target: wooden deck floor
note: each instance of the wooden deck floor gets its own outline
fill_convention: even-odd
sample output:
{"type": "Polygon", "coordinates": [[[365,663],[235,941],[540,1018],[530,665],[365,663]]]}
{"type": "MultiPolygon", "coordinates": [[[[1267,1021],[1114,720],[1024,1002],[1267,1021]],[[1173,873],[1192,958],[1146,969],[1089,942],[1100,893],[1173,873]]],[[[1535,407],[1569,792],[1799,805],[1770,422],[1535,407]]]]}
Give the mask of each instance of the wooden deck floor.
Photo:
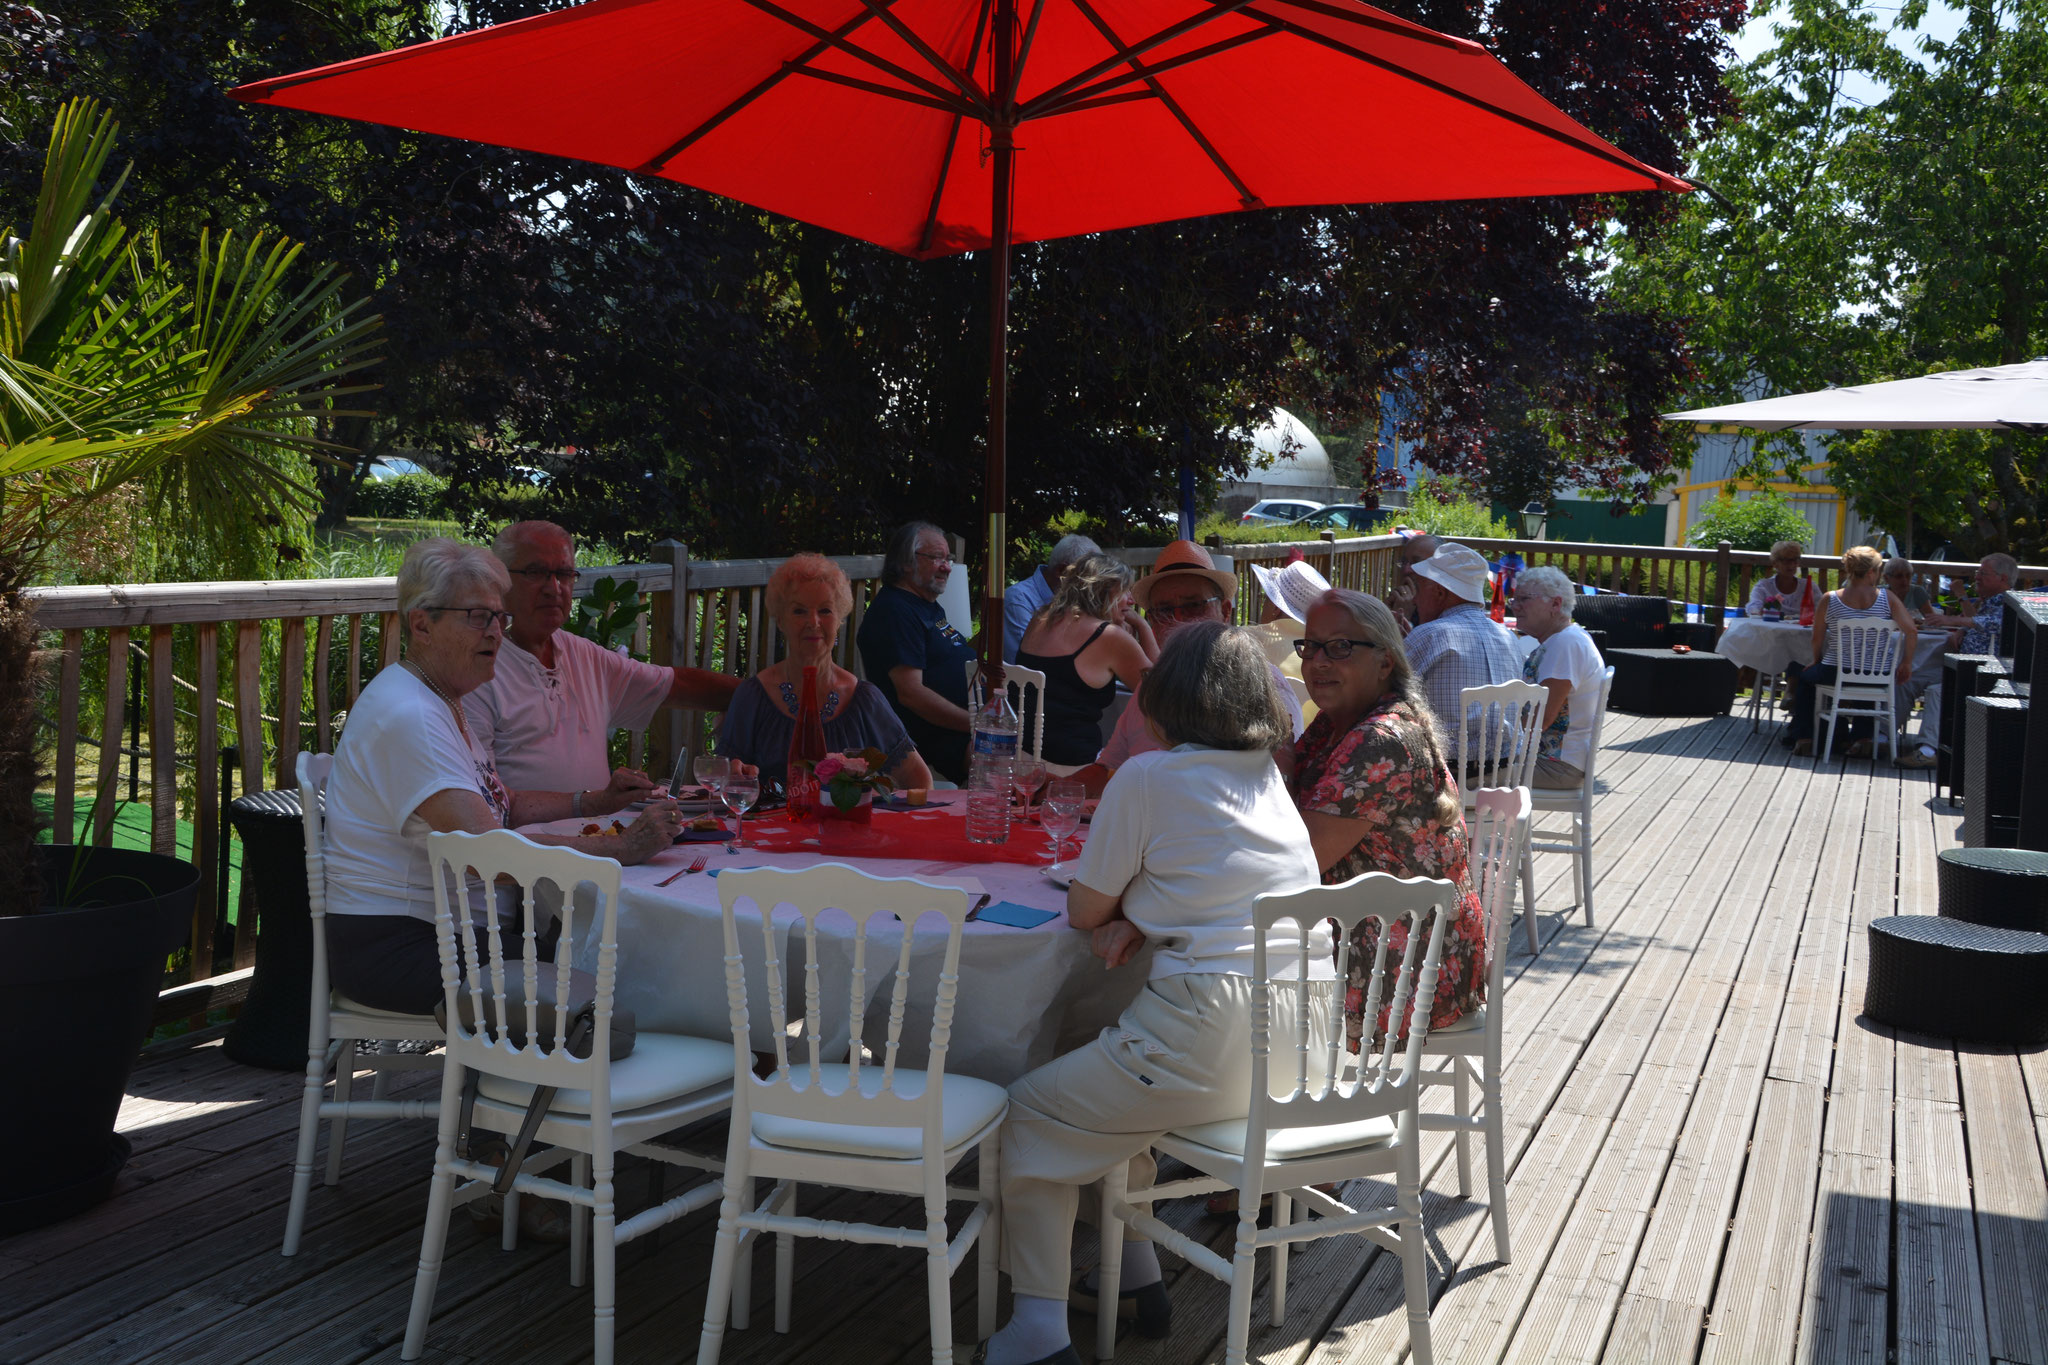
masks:
{"type": "MultiPolygon", "coordinates": [[[[1445,1138],[1428,1149],[1437,1357],[1448,1362],[2048,1362],[2048,1051],[1981,1048],[1898,1034],[1860,1019],[1866,921],[1892,912],[1933,913],[1935,851],[1956,841],[1958,822],[1922,774],[1796,761],[1738,719],[1675,721],[1614,717],[1602,761],[1596,926],[1556,914],[1572,897],[1564,858],[1539,859],[1542,952],[1510,962],[1506,1079],[1513,1261],[1497,1263],[1483,1209],[1458,1197],[1445,1138]]],[[[432,1151],[426,1124],[359,1125],[341,1187],[316,1190],[303,1253],[278,1256],[298,1078],[235,1067],[209,1047],[138,1071],[121,1121],[136,1150],[116,1196],[87,1217],[0,1243],[0,1362],[358,1362],[398,1359],[432,1151]]],[[[729,1362],[914,1362],[927,1359],[923,1269],[916,1254],[810,1243],[800,1247],[797,1331],[768,1331],[769,1260],[759,1263],[755,1327],[727,1338],[729,1362]]],[[[500,1252],[458,1217],[429,1344],[435,1362],[564,1362],[588,1358],[588,1293],[569,1289],[561,1248],[500,1252]]],[[[1393,1258],[1333,1240],[1295,1253],[1286,1325],[1254,1327],[1256,1358],[1293,1365],[1361,1365],[1407,1354],[1393,1258]]],[[[713,1210],[621,1254],[621,1360],[688,1359],[701,1316],[713,1210]]],[[[1184,1365],[1220,1357],[1221,1288],[1171,1259],[1177,1334],[1165,1343],[1125,1338],[1119,1360],[1184,1365]]],[[[817,1216],[874,1216],[886,1201],[841,1194],[806,1206],[817,1216]]],[[[1225,1240],[1230,1225],[1178,1204],[1164,1215],[1225,1240]]],[[[973,1275],[956,1276],[956,1324],[973,1323],[973,1275]]],[[[620,1183],[627,1211],[646,1194],[630,1168],[620,1183]]]]}

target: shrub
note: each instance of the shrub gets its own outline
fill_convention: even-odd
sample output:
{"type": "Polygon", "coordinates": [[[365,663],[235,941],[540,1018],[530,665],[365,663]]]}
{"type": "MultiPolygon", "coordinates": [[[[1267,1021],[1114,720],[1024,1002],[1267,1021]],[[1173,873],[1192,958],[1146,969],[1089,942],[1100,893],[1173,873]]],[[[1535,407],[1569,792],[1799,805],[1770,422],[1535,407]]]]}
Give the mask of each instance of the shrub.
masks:
{"type": "Polygon", "coordinates": [[[447,487],[446,480],[429,473],[413,473],[379,481],[366,478],[358,488],[349,515],[366,518],[413,520],[426,519],[442,515],[442,499],[447,487]]]}
{"type": "Polygon", "coordinates": [[[1427,479],[1417,482],[1410,495],[1408,508],[1394,510],[1388,525],[1401,524],[1412,529],[1441,536],[1507,539],[1519,538],[1519,530],[1492,515],[1490,507],[1471,496],[1470,492],[1445,480],[1427,479]]]}
{"type": "Polygon", "coordinates": [[[1693,547],[1714,548],[1724,539],[1736,550],[1768,551],[1776,541],[1792,540],[1811,547],[1815,539],[1812,525],[1777,492],[1763,489],[1740,501],[1725,492],[1706,509],[1687,534],[1687,543],[1693,547]]]}

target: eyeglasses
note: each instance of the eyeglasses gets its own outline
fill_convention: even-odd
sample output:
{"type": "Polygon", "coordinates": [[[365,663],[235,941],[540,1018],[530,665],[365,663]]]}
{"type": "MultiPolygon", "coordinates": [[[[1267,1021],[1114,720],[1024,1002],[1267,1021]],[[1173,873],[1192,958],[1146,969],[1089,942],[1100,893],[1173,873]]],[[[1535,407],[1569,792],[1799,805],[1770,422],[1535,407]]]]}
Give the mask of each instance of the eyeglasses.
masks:
{"type": "Polygon", "coordinates": [[[532,583],[538,585],[550,580],[565,587],[573,587],[578,577],[578,571],[572,568],[556,570],[539,567],[526,567],[510,571],[532,583]]]}
{"type": "Polygon", "coordinates": [[[1384,648],[1376,642],[1339,637],[1327,640],[1299,639],[1293,641],[1293,647],[1298,656],[1305,661],[1312,659],[1318,651],[1324,652],[1331,661],[1342,661],[1348,659],[1356,648],[1384,648]]]}
{"type": "Polygon", "coordinates": [[[917,558],[928,561],[936,565],[951,565],[954,561],[952,555],[948,552],[933,553],[919,550],[914,552],[917,558]]]}
{"type": "Polygon", "coordinates": [[[1148,619],[1166,622],[1177,620],[1192,620],[1206,615],[1209,606],[1223,601],[1220,596],[1212,595],[1193,602],[1185,602],[1177,604],[1165,603],[1155,603],[1147,608],[1148,619]]]}
{"type": "Polygon", "coordinates": [[[447,613],[460,615],[471,630],[481,633],[488,629],[494,621],[503,629],[508,629],[513,617],[509,612],[479,607],[469,608],[446,606],[429,606],[422,609],[437,613],[447,613]]]}

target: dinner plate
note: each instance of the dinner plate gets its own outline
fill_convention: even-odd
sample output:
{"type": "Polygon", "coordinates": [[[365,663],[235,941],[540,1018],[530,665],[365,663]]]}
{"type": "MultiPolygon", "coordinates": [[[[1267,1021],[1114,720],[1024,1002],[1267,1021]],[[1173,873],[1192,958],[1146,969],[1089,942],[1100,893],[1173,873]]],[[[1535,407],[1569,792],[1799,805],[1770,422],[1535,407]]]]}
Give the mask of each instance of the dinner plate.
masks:
{"type": "Polygon", "coordinates": [[[728,840],[732,837],[729,827],[717,830],[702,831],[686,829],[678,833],[671,842],[674,844],[720,842],[728,840]]]}
{"type": "Polygon", "coordinates": [[[1073,879],[1073,869],[1071,864],[1063,864],[1055,866],[1048,866],[1040,869],[1041,875],[1052,884],[1062,890],[1068,889],[1073,879]]]}

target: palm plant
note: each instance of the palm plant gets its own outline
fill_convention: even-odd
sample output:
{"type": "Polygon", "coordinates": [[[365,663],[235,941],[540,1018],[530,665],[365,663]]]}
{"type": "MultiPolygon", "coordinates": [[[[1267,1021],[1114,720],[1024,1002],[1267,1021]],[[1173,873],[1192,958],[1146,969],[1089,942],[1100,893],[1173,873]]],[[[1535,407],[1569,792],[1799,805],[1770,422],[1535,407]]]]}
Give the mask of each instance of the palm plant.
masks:
{"type": "Polygon", "coordinates": [[[335,417],[367,415],[344,404],[372,386],[349,380],[373,364],[379,318],[343,296],[343,277],[327,264],[294,270],[301,247],[282,239],[203,234],[189,271],[168,259],[152,238],[133,239],[111,210],[127,172],[94,198],[114,146],[117,122],[93,101],[75,99],[58,112],[29,234],[0,231],[0,865],[28,870],[0,887],[0,915],[37,910],[41,888],[34,884],[36,635],[33,606],[23,595],[80,517],[115,489],[137,487],[159,515],[170,509],[200,537],[231,542],[306,517],[313,502],[309,463],[344,451],[320,434],[335,417]]]}

